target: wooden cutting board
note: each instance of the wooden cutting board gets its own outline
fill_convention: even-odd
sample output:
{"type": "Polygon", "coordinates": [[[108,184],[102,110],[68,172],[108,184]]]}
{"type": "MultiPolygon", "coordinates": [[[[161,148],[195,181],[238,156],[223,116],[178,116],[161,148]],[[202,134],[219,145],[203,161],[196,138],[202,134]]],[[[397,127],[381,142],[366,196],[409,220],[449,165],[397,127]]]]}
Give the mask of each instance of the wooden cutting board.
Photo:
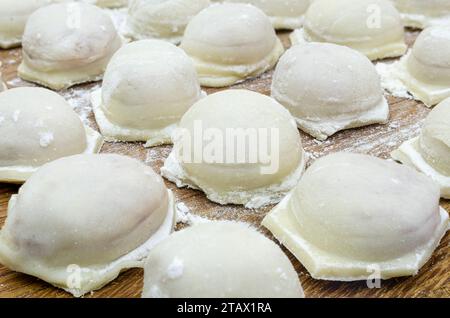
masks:
{"type": "MultiPolygon", "coordinates": [[[[450,236],[448,232],[432,257],[417,276],[393,279],[382,281],[380,289],[369,289],[365,282],[331,282],[312,279],[306,270],[288,251],[284,249],[294,265],[308,297],[450,297],[450,261],[449,250],[450,236]]],[[[325,142],[319,142],[301,132],[304,147],[310,158],[310,163],[315,159],[329,153],[340,151],[350,151],[369,154],[384,158],[389,158],[389,153],[405,141],[419,134],[421,123],[430,110],[420,103],[414,101],[387,96],[392,113],[389,124],[372,126],[340,132],[325,142]]],[[[273,238],[270,233],[260,226],[261,220],[270,209],[247,210],[239,206],[221,206],[208,201],[201,192],[187,189],[177,189],[173,184],[166,182],[167,186],[174,191],[177,201],[185,204],[193,214],[212,219],[237,220],[252,223],[269,237],[273,238]]],[[[70,295],[36,278],[11,271],[0,265],[0,297],[70,297],[70,295]]],[[[105,153],[117,153],[134,157],[145,162],[158,171],[171,149],[170,145],[146,150],[141,143],[107,143],[101,151],[105,153]]],[[[139,269],[132,269],[123,273],[112,283],[86,297],[139,297],[141,292],[143,271],[139,269]]],[[[99,82],[80,86],[60,93],[71,102],[75,109],[93,128],[97,129],[91,110],[87,92],[99,86],[99,82]]],[[[0,50],[0,60],[3,64],[2,69],[4,79],[9,87],[28,86],[32,85],[18,79],[16,70],[21,59],[21,49],[0,50]]],[[[272,72],[268,72],[260,77],[235,86],[237,88],[245,88],[269,95],[272,72]]],[[[17,193],[19,186],[4,184],[0,184],[0,227],[4,223],[8,201],[11,195],[17,193]]],[[[407,32],[407,40],[410,45],[417,37],[417,32],[407,32]]],[[[286,32],[278,34],[287,48],[290,44],[286,32]]],[[[450,201],[444,199],[441,205],[450,212],[450,201]]],[[[217,89],[205,89],[210,94],[217,89]]]]}

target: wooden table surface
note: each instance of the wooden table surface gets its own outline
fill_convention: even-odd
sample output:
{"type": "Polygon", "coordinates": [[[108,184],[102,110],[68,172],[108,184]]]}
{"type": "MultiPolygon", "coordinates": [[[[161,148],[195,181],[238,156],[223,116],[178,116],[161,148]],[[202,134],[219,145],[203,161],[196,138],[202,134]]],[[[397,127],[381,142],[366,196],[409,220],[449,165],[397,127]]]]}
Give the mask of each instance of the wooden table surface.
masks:
{"type": "MultiPolygon", "coordinates": [[[[369,289],[364,282],[334,282],[315,280],[311,278],[306,270],[288,251],[284,249],[294,265],[304,288],[307,297],[450,297],[450,262],[449,249],[450,235],[447,233],[432,257],[416,276],[383,280],[379,289],[369,289]]],[[[419,134],[421,124],[429,111],[423,104],[410,100],[387,96],[391,110],[391,119],[387,125],[377,125],[340,132],[325,142],[319,142],[301,132],[303,144],[310,158],[309,164],[316,158],[337,151],[350,151],[369,154],[384,158],[389,158],[389,153],[406,140],[419,134]]],[[[174,191],[177,201],[185,204],[192,213],[211,219],[239,220],[251,223],[260,228],[263,233],[272,238],[269,232],[260,226],[261,220],[270,209],[247,210],[239,206],[221,206],[208,201],[201,192],[188,189],[177,189],[171,182],[166,182],[167,186],[174,191]]],[[[70,297],[70,295],[36,278],[11,271],[0,265],[0,297],[70,297]]],[[[145,149],[142,143],[106,143],[101,152],[106,153],[119,153],[140,159],[150,165],[158,172],[172,147],[168,146],[145,149]]],[[[132,269],[123,273],[115,280],[100,290],[85,297],[140,297],[143,273],[141,269],[132,269]]],[[[32,85],[18,79],[16,70],[21,58],[21,49],[0,50],[0,60],[3,64],[2,69],[4,80],[9,87],[28,86],[32,85]]],[[[64,96],[68,96],[76,101],[76,111],[87,117],[87,121],[93,128],[97,129],[88,100],[83,92],[99,85],[98,83],[78,86],[60,93],[64,96]]],[[[249,80],[234,87],[245,88],[269,95],[272,71],[256,79],[249,80]]],[[[18,192],[18,186],[5,184],[0,184],[0,226],[4,223],[8,201],[11,195],[18,192]]],[[[417,32],[407,31],[407,40],[410,45],[417,36],[417,32]]],[[[278,34],[287,48],[290,45],[286,33],[278,34]]],[[[450,212],[450,201],[442,200],[442,206],[450,212]]],[[[205,89],[209,93],[217,90],[205,89]]]]}

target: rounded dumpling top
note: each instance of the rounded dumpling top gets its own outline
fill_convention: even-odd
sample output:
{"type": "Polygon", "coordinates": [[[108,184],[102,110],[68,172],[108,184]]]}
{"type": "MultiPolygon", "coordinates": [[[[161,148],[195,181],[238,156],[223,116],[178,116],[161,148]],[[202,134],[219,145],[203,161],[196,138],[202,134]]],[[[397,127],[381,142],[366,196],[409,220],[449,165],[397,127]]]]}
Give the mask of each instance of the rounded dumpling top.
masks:
{"type": "Polygon", "coordinates": [[[401,13],[418,14],[426,14],[432,16],[438,17],[450,13],[450,2],[447,0],[429,0],[425,1],[421,0],[392,0],[394,4],[401,13]]]}
{"type": "Polygon", "coordinates": [[[0,167],[13,166],[29,166],[36,167],[61,157],[82,153],[86,150],[87,146],[86,130],[80,119],[67,102],[58,94],[46,89],[26,87],[16,88],[5,91],[0,94],[0,141],[0,167]]]}
{"type": "Polygon", "coordinates": [[[30,16],[25,29],[23,40],[23,48],[28,58],[28,62],[32,63],[35,68],[45,70],[58,62],[58,69],[66,69],[89,64],[110,54],[112,49],[116,50],[120,45],[120,39],[109,15],[96,6],[82,3],[62,3],[46,6],[36,11],[30,16]]]}
{"type": "Polygon", "coordinates": [[[200,224],[175,233],[151,251],[144,267],[144,288],[142,296],[150,298],[172,297],[191,298],[213,297],[222,298],[240,298],[245,297],[260,298],[290,297],[294,298],[305,297],[296,272],[289,260],[277,245],[247,225],[240,223],[223,221],[200,224]]]}
{"type": "Polygon", "coordinates": [[[303,151],[298,131],[294,120],[288,111],[274,100],[264,95],[246,90],[228,90],[210,95],[196,103],[183,117],[180,123],[181,130],[188,135],[193,146],[186,149],[186,142],[175,141],[176,147],[180,147],[180,161],[189,176],[203,189],[212,189],[217,193],[253,190],[279,183],[284,178],[293,173],[302,161],[303,151]],[[199,155],[196,143],[203,145],[204,152],[201,163],[196,162],[199,155]],[[214,148],[210,150],[211,138],[214,148]]]}
{"type": "Polygon", "coordinates": [[[410,168],[396,163],[365,155],[342,153],[336,153],[317,160],[306,172],[292,195],[290,202],[290,209],[296,217],[299,231],[304,239],[314,246],[333,255],[365,262],[380,262],[399,258],[427,244],[434,235],[440,222],[439,205],[440,189],[432,180],[410,168]]]}
{"type": "Polygon", "coordinates": [[[136,160],[121,155],[77,155],[60,159],[45,165],[30,177],[10,203],[7,220],[0,234],[0,262],[11,269],[33,275],[79,295],[102,286],[118,275],[121,269],[135,266],[146,254],[138,249],[149,241],[162,225],[168,215],[170,207],[169,193],[162,180],[151,168],[136,160]],[[73,265],[80,269],[79,285],[72,287],[71,276],[73,265]],[[121,262],[121,257],[130,257],[121,262]]]}
{"type": "Polygon", "coordinates": [[[360,51],[372,59],[397,56],[403,54],[406,49],[404,42],[404,31],[400,16],[398,12],[392,4],[387,0],[317,0],[312,2],[305,16],[304,28],[305,35],[308,41],[317,42],[329,42],[348,46],[360,51]]]}
{"type": "Polygon", "coordinates": [[[251,5],[238,3],[224,3],[222,4],[214,4],[203,10],[191,20],[186,29],[181,46],[190,56],[208,62],[223,64],[252,64],[257,63],[262,60],[273,51],[277,38],[274,30],[267,16],[259,9],[251,5]]]}
{"type": "Polygon", "coordinates": [[[15,0],[2,0],[0,3],[0,47],[7,48],[20,44],[21,38],[24,31],[25,25],[28,18],[34,11],[41,7],[57,1],[58,0],[23,0],[19,1],[15,0]]]}
{"type": "Polygon", "coordinates": [[[450,99],[446,99],[433,109],[428,115],[424,123],[419,140],[419,149],[421,154],[432,167],[446,176],[450,176],[450,99]]]}
{"type": "Polygon", "coordinates": [[[328,119],[348,114],[362,113],[376,107],[382,100],[383,96],[379,77],[372,63],[362,54],[347,47],[325,43],[307,43],[291,47],[281,58],[274,74],[272,86],[272,96],[282,104],[287,107],[294,117],[312,120],[328,119]]]}
{"type": "Polygon", "coordinates": [[[159,228],[166,216],[168,208],[168,193],[162,180],[151,168],[134,159],[117,155],[77,155],[60,159],[44,166],[35,173],[22,187],[13,206],[2,234],[8,238],[24,256],[38,259],[50,266],[62,266],[74,263],[83,266],[102,265],[118,258],[133,250],[145,242],[159,228]]]}
{"type": "Polygon", "coordinates": [[[128,44],[120,49],[112,58],[105,72],[102,89],[102,106],[106,116],[112,122],[124,127],[139,129],[159,129],[178,122],[182,116],[202,95],[195,68],[190,58],[179,48],[167,42],[156,40],[143,40],[128,44]]]}
{"type": "Polygon", "coordinates": [[[421,32],[421,33],[416,40],[410,55],[407,60],[407,68],[410,74],[415,78],[426,83],[441,85],[448,85],[450,82],[450,26],[443,25],[428,28],[421,32]]]}
{"type": "Polygon", "coordinates": [[[210,4],[210,0],[135,0],[129,5],[128,22],[131,32],[131,36],[137,39],[158,38],[168,40],[176,43],[180,42],[186,27],[190,20],[199,12],[210,4]]]}
{"type": "Polygon", "coordinates": [[[225,0],[225,2],[235,2],[246,3],[251,4],[261,9],[270,17],[275,28],[286,28],[288,29],[293,28],[300,27],[303,21],[303,16],[310,4],[311,0],[286,0],[282,1],[276,0],[225,0]]]}

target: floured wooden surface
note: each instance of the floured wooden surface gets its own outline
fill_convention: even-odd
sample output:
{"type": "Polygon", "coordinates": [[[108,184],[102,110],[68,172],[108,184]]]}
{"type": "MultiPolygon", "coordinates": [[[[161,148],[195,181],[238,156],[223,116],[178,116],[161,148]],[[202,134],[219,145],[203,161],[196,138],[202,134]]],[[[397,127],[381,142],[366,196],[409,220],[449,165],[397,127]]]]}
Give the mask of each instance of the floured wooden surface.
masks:
{"type": "MultiPolygon", "coordinates": [[[[307,297],[450,297],[450,275],[448,269],[450,265],[449,247],[450,235],[447,233],[431,260],[425,265],[417,276],[393,279],[381,282],[381,288],[369,289],[364,281],[349,283],[320,281],[312,279],[304,268],[290,253],[286,252],[298,272],[307,297]]],[[[317,141],[301,132],[304,147],[310,158],[310,163],[316,158],[337,151],[347,151],[370,154],[383,158],[389,158],[389,153],[399,146],[402,142],[418,135],[423,121],[430,110],[423,105],[414,101],[388,96],[391,113],[390,122],[385,125],[376,125],[340,132],[323,142],[317,141]]],[[[177,189],[173,184],[166,182],[167,186],[174,191],[179,206],[185,211],[189,211],[194,216],[187,216],[190,222],[199,222],[208,219],[216,219],[237,220],[252,223],[268,236],[273,237],[264,229],[259,226],[262,219],[270,209],[248,210],[238,206],[221,206],[208,201],[201,192],[187,189],[177,189]]],[[[0,297],[70,297],[67,293],[52,287],[36,278],[10,271],[0,265],[0,297]]],[[[170,146],[145,149],[141,143],[106,143],[101,152],[123,154],[142,160],[158,171],[171,150],[170,146]]],[[[133,269],[123,273],[114,281],[102,289],[85,297],[139,297],[142,287],[142,269],[133,269]]],[[[89,92],[101,86],[98,82],[60,92],[71,104],[85,122],[93,128],[97,129],[93,116],[89,99],[89,92]]],[[[4,79],[9,87],[28,86],[32,84],[18,80],[16,70],[21,57],[20,49],[0,51],[0,60],[3,64],[2,70],[4,79]]],[[[249,89],[269,95],[272,71],[256,79],[247,81],[233,87],[249,89]]],[[[18,186],[0,184],[0,226],[6,218],[7,203],[11,195],[17,192],[18,186]]],[[[409,43],[413,42],[418,33],[408,32],[407,38],[409,43]]],[[[285,45],[289,46],[287,33],[279,34],[285,45]]],[[[442,201],[442,206],[450,212],[450,201],[442,201]]],[[[209,94],[218,89],[206,89],[209,94]]]]}

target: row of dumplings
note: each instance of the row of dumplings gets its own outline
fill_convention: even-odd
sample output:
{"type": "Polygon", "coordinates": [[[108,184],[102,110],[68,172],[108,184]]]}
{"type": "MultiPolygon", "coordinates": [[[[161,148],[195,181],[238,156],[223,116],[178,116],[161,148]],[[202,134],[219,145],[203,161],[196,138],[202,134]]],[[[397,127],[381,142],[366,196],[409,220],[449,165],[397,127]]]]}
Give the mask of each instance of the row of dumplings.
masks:
{"type": "MultiPolygon", "coordinates": [[[[296,272],[287,257],[276,244],[248,225],[229,221],[208,221],[171,234],[175,221],[174,198],[159,176],[150,168],[137,160],[113,154],[89,155],[85,154],[61,158],[46,164],[33,174],[9,201],[7,221],[0,232],[0,263],[13,270],[35,276],[78,297],[100,288],[116,278],[124,270],[134,267],[144,267],[144,282],[143,297],[303,297],[304,293],[296,272]]],[[[365,155],[346,153],[336,153],[316,160],[289,194],[264,218],[262,225],[269,229],[279,241],[291,251],[315,279],[344,281],[365,280],[374,269],[380,279],[417,274],[430,257],[448,228],[448,213],[439,206],[440,189],[431,179],[404,165],[365,155]]]]}
{"type": "MultiPolygon", "coordinates": [[[[258,7],[268,16],[276,29],[296,29],[302,27],[304,23],[308,26],[316,24],[318,28],[324,30],[320,25],[333,25],[330,35],[334,33],[344,35],[349,32],[355,32],[354,28],[349,29],[346,25],[364,22],[360,20],[361,14],[358,10],[367,10],[367,2],[348,0],[337,4],[333,1],[301,0],[200,0],[168,0],[164,1],[146,0],[79,0],[79,2],[89,3],[108,8],[128,7],[128,22],[131,33],[135,40],[150,38],[162,38],[176,42],[180,41],[186,26],[192,17],[213,2],[247,3],[258,7]],[[344,8],[354,11],[336,24],[338,14],[344,8]],[[327,9],[328,14],[321,16],[316,14],[323,8],[327,9]]],[[[398,21],[400,16],[405,26],[419,28],[448,22],[450,15],[450,4],[448,0],[433,0],[425,2],[420,0],[395,0],[389,1],[395,6],[398,12],[386,1],[370,1],[370,6],[372,13],[382,12],[385,17],[382,22],[388,23],[382,29],[389,31],[396,31],[391,35],[396,38],[401,32],[398,21]]],[[[10,47],[19,44],[27,18],[35,10],[50,3],[68,1],[66,0],[23,0],[19,2],[12,0],[1,0],[0,5],[0,47],[10,47]]],[[[321,37],[326,34],[315,34],[321,37]]]]}
{"type": "MultiPolygon", "coordinates": [[[[171,41],[175,43],[181,42],[180,46],[193,60],[201,86],[225,87],[259,75],[272,68],[278,61],[284,50],[266,14],[254,6],[237,3],[214,4],[202,3],[196,6],[173,4],[169,1],[155,3],[146,1],[134,1],[130,6],[128,34],[132,40],[139,40],[153,38],[171,41]],[[163,20],[172,22],[164,30],[154,31],[162,22],[156,18],[163,16],[160,10],[172,13],[163,20]],[[143,15],[133,22],[134,11],[143,15]],[[158,21],[155,26],[148,26],[149,21],[158,21]],[[136,31],[140,22],[144,31],[136,31]],[[192,11],[184,12],[187,6],[192,11]]],[[[348,47],[360,52],[372,60],[402,56],[402,60],[392,65],[394,80],[400,80],[413,97],[432,107],[450,96],[449,50],[450,27],[445,24],[429,27],[420,35],[411,51],[404,56],[407,49],[402,21],[395,7],[386,0],[338,1],[316,0],[309,6],[301,27],[290,35],[292,44],[303,44],[311,42],[325,42],[348,47]],[[343,17],[339,14],[344,10],[350,12],[343,17]]],[[[23,61],[19,68],[19,77],[58,90],[82,83],[101,79],[108,63],[113,55],[126,41],[117,31],[111,18],[106,12],[91,5],[72,2],[45,6],[31,14],[17,37],[23,43],[23,61]]],[[[5,19],[4,29],[9,32],[15,20],[5,19]]],[[[268,12],[273,12],[264,6],[276,5],[264,2],[258,5],[268,12]]],[[[379,113],[366,121],[381,122],[379,113]]],[[[433,12],[441,12],[436,2],[433,12]]],[[[315,129],[308,126],[308,132],[315,129]]],[[[8,35],[4,34],[6,44],[8,35]]],[[[11,8],[19,6],[10,4],[11,8]]]]}
{"type": "MultiPolygon", "coordinates": [[[[76,146],[78,152],[87,151],[89,135],[75,114],[58,94],[41,88],[17,88],[0,93],[0,110],[4,119],[0,125],[1,138],[0,149],[1,177],[23,172],[24,166],[48,162],[34,172],[27,170],[27,181],[9,201],[7,221],[0,233],[0,263],[11,269],[38,277],[77,296],[99,288],[111,281],[124,269],[145,266],[144,297],[302,297],[303,293],[294,269],[287,258],[275,244],[246,225],[233,222],[208,222],[171,235],[175,220],[174,198],[160,177],[149,167],[136,160],[116,155],[71,154],[67,147],[76,146]],[[60,128],[53,136],[42,139],[47,129],[60,128]],[[57,154],[68,156],[52,161],[57,154]]],[[[267,215],[262,224],[300,260],[314,278],[344,281],[366,279],[368,267],[379,266],[380,278],[415,275],[431,256],[448,227],[448,213],[439,206],[440,188],[432,179],[406,166],[366,155],[339,153],[318,159],[304,172],[305,158],[294,120],[282,106],[269,97],[245,90],[229,90],[207,96],[190,108],[179,124],[186,129],[193,129],[195,120],[202,120],[214,128],[247,127],[278,127],[281,165],[275,174],[261,175],[260,164],[185,163],[177,154],[177,142],[161,173],[179,185],[200,188],[215,202],[245,204],[249,207],[282,201],[267,215]]],[[[448,162],[432,155],[448,157],[449,148],[440,144],[440,138],[449,125],[441,123],[443,116],[449,116],[449,105],[444,103],[433,110],[427,120],[421,135],[407,151],[421,151],[428,156],[418,163],[435,166],[440,171],[448,171],[448,162]]],[[[99,136],[95,135],[90,144],[99,145],[99,136]]]]}
{"type": "MultiPolygon", "coordinates": [[[[125,41],[116,29],[109,15],[100,9],[91,5],[70,3],[46,6],[34,12],[27,21],[23,35],[23,61],[19,68],[19,77],[54,89],[63,89],[77,84],[101,79],[110,59],[125,41]],[[59,40],[64,34],[64,41],[59,40]]],[[[257,76],[272,68],[278,61],[284,50],[267,16],[255,6],[238,3],[213,4],[201,4],[174,28],[181,31],[175,35],[159,36],[149,32],[130,37],[135,40],[155,38],[171,41],[171,36],[177,37],[181,43],[180,47],[193,61],[200,84],[204,86],[223,87],[257,76]]],[[[349,0],[339,1],[317,0],[309,6],[302,28],[291,33],[291,43],[298,44],[327,42],[348,47],[360,52],[372,60],[401,56],[408,50],[404,40],[403,24],[395,7],[386,0],[364,1],[349,0]],[[341,10],[351,11],[341,18],[341,10]],[[375,14],[368,9],[375,5],[375,14]]],[[[414,46],[400,61],[392,65],[394,79],[401,80],[412,96],[432,107],[450,96],[449,57],[450,26],[444,24],[428,28],[421,33],[414,46]]],[[[317,120],[310,112],[299,117],[306,131],[316,137],[323,139],[338,130],[355,125],[353,120],[345,120],[340,123],[326,123],[327,127],[311,127],[311,121],[317,120]]],[[[287,89],[284,80],[286,72],[280,71],[274,86],[275,93],[298,111],[299,97],[310,98],[305,93],[294,96],[284,96],[282,88],[287,89]]],[[[286,56],[280,62],[286,69],[293,64],[306,63],[313,60],[313,65],[322,63],[319,58],[309,57],[306,62],[298,61],[306,58],[301,54],[291,54],[295,57],[295,63],[286,56]]],[[[373,87],[368,96],[375,94],[377,75],[371,70],[359,86],[373,87]]],[[[375,123],[386,121],[386,114],[379,110],[365,118],[362,122],[375,123]]],[[[321,81],[326,74],[295,74],[295,81],[305,81],[313,78],[314,82],[321,81]]],[[[337,91],[350,87],[345,78],[333,78],[337,91]]],[[[175,8],[165,8],[175,16],[183,15],[175,8]]],[[[144,16],[141,22],[154,21],[154,17],[144,16]]],[[[130,11],[139,6],[140,0],[131,4],[130,11]]],[[[157,4],[144,1],[142,5],[153,6],[157,4]]],[[[147,10],[159,17],[160,12],[155,13],[154,8],[147,10]]],[[[350,74],[353,65],[349,64],[346,74],[350,74]]],[[[136,8],[136,12],[148,12],[143,8],[136,8]]],[[[373,103],[364,107],[377,108],[373,103]]],[[[334,51],[339,50],[334,46],[327,50],[334,51]]],[[[329,64],[338,65],[332,59],[329,64]]],[[[5,29],[10,30],[10,25],[6,24],[5,29]]],[[[167,0],[160,5],[169,5],[167,0]]],[[[138,58],[129,56],[129,60],[138,58]]],[[[169,16],[168,21],[175,20],[169,16]]],[[[343,55],[339,52],[332,55],[343,55]]],[[[320,91],[321,96],[327,95],[320,91]]]]}
{"type": "MultiPolygon", "coordinates": [[[[368,265],[378,264],[383,278],[415,274],[429,258],[447,229],[448,215],[439,205],[439,197],[445,193],[430,179],[405,166],[364,155],[336,154],[319,159],[303,174],[306,160],[296,125],[317,138],[324,139],[338,130],[388,120],[388,109],[375,70],[367,57],[352,49],[334,44],[314,43],[295,46],[283,55],[274,76],[272,98],[244,90],[230,90],[205,97],[200,88],[202,64],[171,44],[154,40],[133,42],[109,54],[102,89],[92,95],[96,119],[107,140],[145,140],[150,146],[171,142],[177,127],[193,131],[197,120],[219,129],[249,127],[278,128],[281,164],[275,174],[260,175],[260,165],[195,164],[184,162],[180,156],[184,145],[174,138],[174,149],[162,169],[162,175],[179,185],[202,189],[211,200],[222,204],[233,203],[254,207],[282,201],[264,220],[263,224],[300,260],[314,278],[338,280],[366,279],[368,265]],[[340,105],[338,113],[331,107],[340,105]]],[[[172,230],[174,221],[173,197],[160,178],[149,167],[129,158],[113,155],[87,155],[99,150],[103,137],[85,127],[62,98],[50,91],[38,88],[19,88],[0,93],[0,135],[11,137],[3,139],[0,176],[4,173],[5,181],[26,181],[9,205],[7,222],[0,234],[0,262],[12,269],[39,277],[78,296],[102,286],[116,277],[122,269],[142,266],[146,257],[144,297],[302,297],[303,293],[295,272],[286,257],[275,244],[247,226],[230,222],[212,222],[190,228],[167,237],[172,230]]],[[[424,160],[416,168],[423,171],[449,172],[447,130],[449,118],[445,101],[432,111],[420,137],[402,155],[412,149],[424,160]]],[[[72,76],[96,69],[90,62],[84,69],[75,58],[69,68],[80,72],[51,71],[59,83],[75,83],[72,76]]],[[[209,67],[207,81],[242,80],[240,73],[209,67]]],[[[245,6],[251,20],[252,13],[268,20],[251,6],[245,6]]],[[[274,40],[270,52],[277,48],[278,40],[270,27],[274,40]]],[[[34,81],[41,82],[51,77],[39,74],[34,81]]],[[[237,8],[234,4],[214,8],[237,8]]],[[[192,45],[194,51],[207,52],[192,45]]],[[[85,81],[96,77],[91,72],[85,81]]],[[[36,54],[29,54],[30,62],[36,54]]],[[[26,46],[24,41],[24,66],[26,46]]]]}

